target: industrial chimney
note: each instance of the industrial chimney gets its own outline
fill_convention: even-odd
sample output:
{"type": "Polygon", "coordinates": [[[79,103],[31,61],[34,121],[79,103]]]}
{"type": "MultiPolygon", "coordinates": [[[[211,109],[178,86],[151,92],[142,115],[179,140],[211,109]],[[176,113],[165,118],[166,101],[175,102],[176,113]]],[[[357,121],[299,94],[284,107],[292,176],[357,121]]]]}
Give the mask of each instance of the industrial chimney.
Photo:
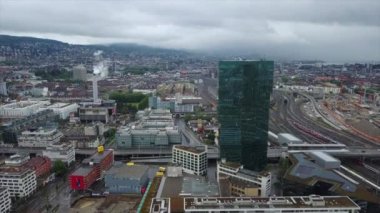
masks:
{"type": "Polygon", "coordinates": [[[93,102],[95,103],[99,103],[100,101],[98,97],[98,87],[97,82],[98,80],[95,76],[92,81],[93,93],[93,102]]]}

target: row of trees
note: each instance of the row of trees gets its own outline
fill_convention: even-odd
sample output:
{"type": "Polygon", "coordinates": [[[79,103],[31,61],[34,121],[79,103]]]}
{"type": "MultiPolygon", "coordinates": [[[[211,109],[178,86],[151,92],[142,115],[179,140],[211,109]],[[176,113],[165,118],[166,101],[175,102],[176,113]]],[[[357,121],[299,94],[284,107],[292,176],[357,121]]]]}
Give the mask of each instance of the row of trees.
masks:
{"type": "Polygon", "coordinates": [[[116,92],[112,92],[109,96],[109,98],[116,101],[117,103],[118,112],[125,113],[130,113],[130,112],[134,113],[138,110],[142,110],[148,107],[149,103],[149,96],[141,93],[137,93],[127,92],[118,91],[116,92]]]}

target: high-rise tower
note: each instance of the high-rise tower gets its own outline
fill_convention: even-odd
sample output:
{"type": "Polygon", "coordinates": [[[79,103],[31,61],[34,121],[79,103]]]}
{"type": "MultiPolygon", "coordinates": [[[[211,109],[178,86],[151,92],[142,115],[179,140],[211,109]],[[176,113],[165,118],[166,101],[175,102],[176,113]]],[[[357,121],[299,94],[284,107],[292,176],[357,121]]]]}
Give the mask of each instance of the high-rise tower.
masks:
{"type": "Polygon", "coordinates": [[[248,169],[258,171],[262,170],[267,165],[267,149],[268,127],[268,122],[270,102],[270,94],[272,90],[274,63],[273,61],[219,61],[219,89],[218,114],[220,125],[220,157],[233,162],[238,162],[242,164],[248,169]]]}

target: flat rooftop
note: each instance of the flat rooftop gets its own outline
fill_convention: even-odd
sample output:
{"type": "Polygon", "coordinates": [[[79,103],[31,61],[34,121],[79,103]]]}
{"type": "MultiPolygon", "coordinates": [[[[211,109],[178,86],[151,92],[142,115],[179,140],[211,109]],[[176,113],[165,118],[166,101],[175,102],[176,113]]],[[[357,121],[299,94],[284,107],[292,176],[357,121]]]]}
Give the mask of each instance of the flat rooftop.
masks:
{"type": "Polygon", "coordinates": [[[107,156],[114,151],[112,150],[104,150],[104,152],[100,153],[96,152],[95,154],[90,157],[87,158],[82,161],[82,163],[86,164],[90,162],[99,163],[107,156]]]}
{"type": "Polygon", "coordinates": [[[256,212],[260,209],[285,209],[304,208],[308,209],[333,208],[347,208],[360,210],[360,207],[352,201],[349,197],[345,196],[330,196],[326,197],[314,196],[295,196],[293,197],[272,197],[268,198],[250,197],[198,197],[184,198],[184,204],[185,202],[184,210],[199,209],[221,209],[225,210],[234,209],[254,209],[256,212]]]}
{"type": "Polygon", "coordinates": [[[4,167],[0,167],[0,175],[20,175],[26,172],[31,171],[31,170],[22,166],[2,166],[4,167]]]}
{"type": "Polygon", "coordinates": [[[191,146],[175,145],[175,148],[189,152],[196,154],[201,154],[199,153],[207,152],[207,150],[206,146],[197,146],[193,147],[191,146]]]}
{"type": "Polygon", "coordinates": [[[86,167],[82,166],[80,167],[71,174],[71,176],[86,176],[90,173],[91,173],[94,168],[89,166],[87,167],[88,166],[84,166],[86,167]]]}
{"type": "Polygon", "coordinates": [[[123,164],[119,164],[121,165],[116,165],[112,166],[110,170],[109,170],[104,174],[108,175],[117,176],[115,177],[122,178],[139,179],[144,175],[148,173],[148,171],[149,167],[144,165],[136,165],[130,166],[123,164]]]}
{"type": "Polygon", "coordinates": [[[310,152],[312,158],[316,157],[320,159],[322,159],[327,162],[340,162],[339,160],[326,153],[322,151],[314,151],[310,152]]]}

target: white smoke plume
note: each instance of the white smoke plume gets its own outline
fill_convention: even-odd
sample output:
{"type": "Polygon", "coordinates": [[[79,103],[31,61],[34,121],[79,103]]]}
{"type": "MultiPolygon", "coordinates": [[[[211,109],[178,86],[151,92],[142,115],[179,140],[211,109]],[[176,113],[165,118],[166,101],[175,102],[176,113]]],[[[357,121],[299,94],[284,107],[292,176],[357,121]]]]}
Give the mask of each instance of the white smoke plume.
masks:
{"type": "Polygon", "coordinates": [[[106,62],[102,59],[101,54],[104,52],[100,50],[99,50],[94,53],[95,59],[94,65],[93,68],[93,73],[97,76],[101,76],[99,77],[103,78],[107,76],[108,76],[108,66],[106,62]]]}
{"type": "Polygon", "coordinates": [[[95,51],[93,55],[95,56],[99,56],[104,52],[101,50],[97,50],[96,53],[95,51]]]}

